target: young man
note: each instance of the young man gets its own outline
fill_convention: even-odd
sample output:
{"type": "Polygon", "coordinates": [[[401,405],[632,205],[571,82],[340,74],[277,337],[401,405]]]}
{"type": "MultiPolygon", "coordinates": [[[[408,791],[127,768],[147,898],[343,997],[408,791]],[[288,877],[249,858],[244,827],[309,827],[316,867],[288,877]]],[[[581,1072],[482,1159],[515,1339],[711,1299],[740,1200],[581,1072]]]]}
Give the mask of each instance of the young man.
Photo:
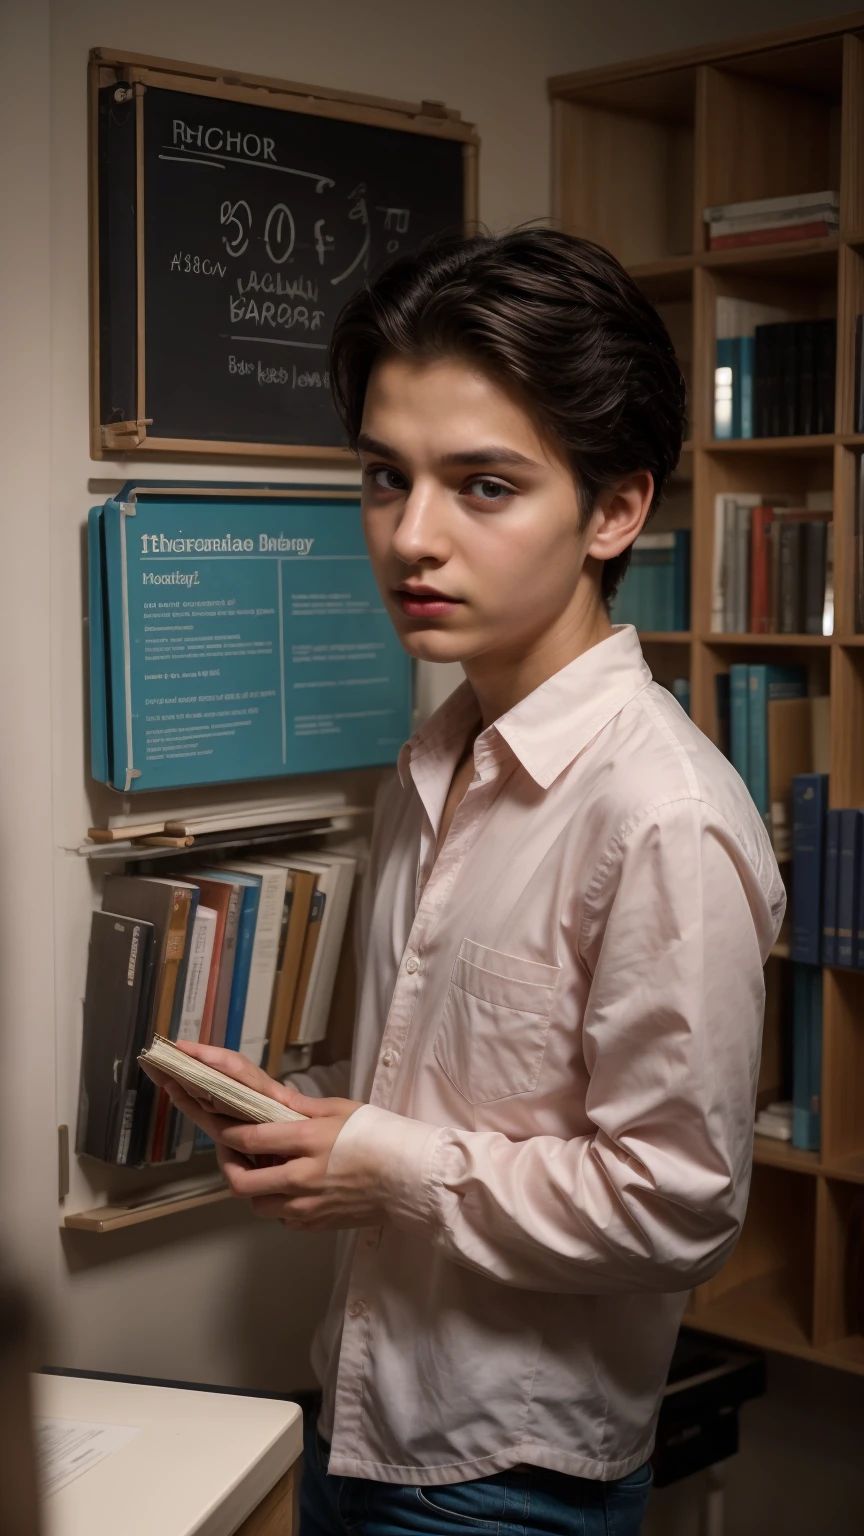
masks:
{"type": "Polygon", "coordinates": [[[632,627],[612,628],[606,606],[681,450],[685,390],[666,329],[639,289],[606,251],[561,234],[535,230],[441,245],[395,265],[348,304],[336,328],[331,359],[337,403],[363,467],[363,527],[382,598],[407,651],[424,661],[461,661],[467,678],[406,745],[379,795],[361,919],[362,980],[348,1099],[333,1098],[334,1071],[306,1075],[303,1096],[228,1053],[199,1048],[197,1054],[309,1114],[308,1123],[247,1127],[212,1117],[172,1086],[172,1097],[215,1137],[228,1182],[259,1214],[305,1230],[346,1229],[331,1306],[314,1348],[325,1403],[307,1455],[302,1536],[456,1531],[637,1533],[651,1483],[650,1458],[659,1404],[687,1292],[719,1269],[735,1244],[747,1201],[763,1002],[763,966],[783,916],[784,893],[764,827],[735,771],[651,677],[632,627]],[[274,1165],[253,1167],[244,1155],[265,1152],[274,1165]]]}

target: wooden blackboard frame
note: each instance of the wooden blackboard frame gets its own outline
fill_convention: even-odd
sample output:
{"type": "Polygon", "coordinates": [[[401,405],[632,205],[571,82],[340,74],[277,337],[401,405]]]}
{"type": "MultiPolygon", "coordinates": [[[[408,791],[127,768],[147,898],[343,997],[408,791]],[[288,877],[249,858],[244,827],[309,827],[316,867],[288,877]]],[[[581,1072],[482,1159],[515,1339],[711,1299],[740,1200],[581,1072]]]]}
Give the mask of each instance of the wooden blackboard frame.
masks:
{"type": "Polygon", "coordinates": [[[91,51],[88,69],[89,119],[90,334],[90,395],[91,457],[99,461],[129,454],[192,455],[201,459],[224,456],[354,462],[349,449],[338,447],[166,438],[149,435],[146,413],[143,254],[144,227],[143,126],[143,87],[151,86],[187,93],[458,141],[463,145],[463,212],[466,231],[477,223],[479,139],[473,125],[463,121],[459,112],[432,101],[413,103],[347,92],[99,47],[91,51]],[[137,125],[137,331],[136,410],[134,419],[105,425],[100,418],[100,286],[98,138],[99,89],[114,83],[129,86],[135,98],[137,125]]]}

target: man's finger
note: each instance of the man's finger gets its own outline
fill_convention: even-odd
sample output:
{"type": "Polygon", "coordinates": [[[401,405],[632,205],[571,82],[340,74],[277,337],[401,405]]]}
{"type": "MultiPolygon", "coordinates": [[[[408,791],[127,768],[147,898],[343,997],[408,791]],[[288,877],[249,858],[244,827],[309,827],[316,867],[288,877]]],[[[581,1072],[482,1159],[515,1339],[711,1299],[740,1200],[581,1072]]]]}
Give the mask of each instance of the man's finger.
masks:
{"type": "Polygon", "coordinates": [[[257,1124],[228,1122],[220,1132],[219,1140],[225,1145],[250,1156],[257,1154],[275,1154],[287,1159],[313,1155],[315,1129],[310,1122],[295,1122],[291,1123],[273,1122],[257,1124]]]}

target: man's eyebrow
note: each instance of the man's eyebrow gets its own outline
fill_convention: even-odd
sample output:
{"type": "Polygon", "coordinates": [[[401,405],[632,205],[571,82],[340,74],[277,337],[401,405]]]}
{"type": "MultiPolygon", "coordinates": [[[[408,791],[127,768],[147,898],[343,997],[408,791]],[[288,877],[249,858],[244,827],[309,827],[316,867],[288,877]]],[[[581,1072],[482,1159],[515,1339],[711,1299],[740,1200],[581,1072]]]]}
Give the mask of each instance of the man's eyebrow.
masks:
{"type": "MultiPolygon", "coordinates": [[[[491,444],[475,449],[453,452],[442,455],[440,463],[469,467],[480,467],[491,464],[538,467],[536,462],[514,450],[500,445],[491,444]]],[[[387,458],[398,460],[403,457],[395,448],[362,432],[357,439],[357,446],[361,450],[387,458]]]]}

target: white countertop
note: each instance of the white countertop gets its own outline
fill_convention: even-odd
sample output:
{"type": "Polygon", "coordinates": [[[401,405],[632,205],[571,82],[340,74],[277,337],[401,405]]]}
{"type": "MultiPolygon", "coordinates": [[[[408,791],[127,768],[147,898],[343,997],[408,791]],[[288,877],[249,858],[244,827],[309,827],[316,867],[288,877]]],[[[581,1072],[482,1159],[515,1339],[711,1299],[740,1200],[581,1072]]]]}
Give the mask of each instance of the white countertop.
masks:
{"type": "Polygon", "coordinates": [[[130,1426],[140,1430],[134,1438],[48,1498],[44,1506],[44,1536],[172,1536],[231,1536],[299,1456],[302,1448],[301,1410],[296,1404],[276,1400],[92,1379],[38,1374],[32,1378],[36,1417],[130,1426]]]}

